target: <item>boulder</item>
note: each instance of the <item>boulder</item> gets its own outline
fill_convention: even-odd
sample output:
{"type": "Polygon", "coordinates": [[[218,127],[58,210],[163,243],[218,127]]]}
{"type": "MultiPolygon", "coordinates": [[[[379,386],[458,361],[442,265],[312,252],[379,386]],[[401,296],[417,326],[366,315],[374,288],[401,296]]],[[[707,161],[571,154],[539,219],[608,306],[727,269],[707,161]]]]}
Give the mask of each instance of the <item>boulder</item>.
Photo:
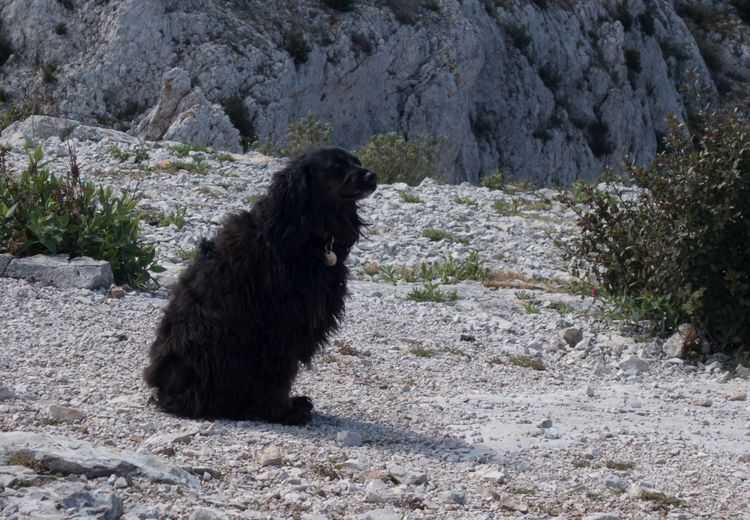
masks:
{"type": "Polygon", "coordinates": [[[43,255],[39,254],[30,257],[16,258],[10,261],[3,275],[7,277],[53,285],[60,288],[81,288],[88,289],[109,288],[114,281],[114,276],[110,264],[102,260],[97,260],[87,257],[79,257],[71,259],[66,255],[43,255]]]}
{"type": "Polygon", "coordinates": [[[148,140],[164,140],[181,141],[236,152],[241,151],[239,131],[234,127],[221,106],[208,101],[200,88],[191,88],[189,74],[181,68],[173,68],[165,73],[158,102],[139,123],[135,131],[136,135],[148,140]]]}

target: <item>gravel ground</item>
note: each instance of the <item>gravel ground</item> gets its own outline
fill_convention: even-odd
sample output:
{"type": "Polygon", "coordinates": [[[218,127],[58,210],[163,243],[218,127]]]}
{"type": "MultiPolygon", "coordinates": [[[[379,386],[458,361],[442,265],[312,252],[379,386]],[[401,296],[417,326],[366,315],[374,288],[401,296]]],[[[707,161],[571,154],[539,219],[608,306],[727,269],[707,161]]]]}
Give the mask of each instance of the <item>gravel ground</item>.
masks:
{"type": "MultiPolygon", "coordinates": [[[[351,254],[352,279],[346,318],[335,340],[299,378],[295,390],[312,397],[318,414],[306,427],[289,427],[251,422],[198,422],[167,416],[148,404],[149,392],[139,377],[168,293],[127,290],[123,299],[88,290],[64,290],[0,278],[0,427],[3,432],[38,432],[132,453],[148,454],[171,466],[186,469],[199,478],[198,486],[165,483],[141,474],[86,476],[58,474],[53,478],[117,497],[123,506],[105,518],[245,518],[358,519],[613,518],[750,518],[750,421],[746,379],[731,376],[717,358],[696,366],[662,355],[660,341],[603,316],[597,304],[559,289],[571,280],[554,242],[573,234],[572,215],[551,199],[553,192],[509,193],[468,186],[443,186],[427,181],[417,188],[386,184],[362,204],[362,213],[374,226],[351,254]],[[400,268],[449,258],[464,260],[473,250],[495,274],[495,284],[468,281],[440,285],[456,301],[419,303],[407,296],[424,282],[396,280],[400,268]],[[427,227],[444,231],[451,237],[433,242],[422,234],[427,227]],[[492,207],[498,199],[517,211],[502,215],[492,207]],[[418,196],[423,202],[404,202],[402,191],[418,196]]],[[[185,226],[145,226],[144,238],[157,242],[165,286],[176,277],[199,238],[212,232],[225,214],[248,206],[283,162],[254,154],[229,157],[197,151],[182,159],[166,144],[147,144],[148,161],[115,160],[111,146],[135,152],[111,131],[103,140],[75,143],[82,172],[98,182],[139,193],[141,207],[159,216],[185,208],[185,226]],[[208,173],[163,171],[175,160],[204,164],[208,173]]],[[[31,491],[51,485],[34,481],[20,486],[0,483],[0,518],[85,518],[69,503],[53,516],[39,516],[43,500],[31,491]]],[[[53,169],[64,169],[67,150],[55,137],[44,142],[53,169]]],[[[10,163],[22,164],[23,154],[13,151],[10,163]]]]}

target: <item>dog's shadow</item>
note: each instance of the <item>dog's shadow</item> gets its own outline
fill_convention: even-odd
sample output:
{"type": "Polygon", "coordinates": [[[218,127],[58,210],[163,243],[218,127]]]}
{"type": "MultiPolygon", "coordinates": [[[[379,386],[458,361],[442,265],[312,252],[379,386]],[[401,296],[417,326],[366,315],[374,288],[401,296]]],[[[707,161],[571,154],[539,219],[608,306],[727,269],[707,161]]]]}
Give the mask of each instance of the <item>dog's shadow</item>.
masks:
{"type": "Polygon", "coordinates": [[[473,460],[478,461],[487,461],[501,455],[486,445],[468,443],[463,439],[448,435],[440,436],[425,434],[420,432],[339,415],[318,414],[314,415],[312,421],[304,427],[282,427],[285,434],[307,439],[315,443],[337,442],[343,445],[361,446],[371,446],[395,452],[418,454],[432,458],[451,461],[473,460]],[[349,435],[344,434],[344,440],[336,437],[347,431],[349,435]]]}

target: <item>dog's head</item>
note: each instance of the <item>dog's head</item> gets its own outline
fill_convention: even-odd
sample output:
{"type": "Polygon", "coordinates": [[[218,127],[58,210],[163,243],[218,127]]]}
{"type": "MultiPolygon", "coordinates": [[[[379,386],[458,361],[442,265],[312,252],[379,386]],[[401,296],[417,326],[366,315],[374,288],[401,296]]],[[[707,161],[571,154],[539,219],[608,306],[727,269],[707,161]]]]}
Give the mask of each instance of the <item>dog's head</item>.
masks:
{"type": "Polygon", "coordinates": [[[307,188],[313,190],[323,201],[335,203],[339,202],[361,200],[374,192],[377,186],[377,178],[376,174],[362,167],[359,159],[341,148],[330,146],[314,147],[303,153],[298,160],[303,164],[306,171],[306,182],[310,184],[307,188]]]}

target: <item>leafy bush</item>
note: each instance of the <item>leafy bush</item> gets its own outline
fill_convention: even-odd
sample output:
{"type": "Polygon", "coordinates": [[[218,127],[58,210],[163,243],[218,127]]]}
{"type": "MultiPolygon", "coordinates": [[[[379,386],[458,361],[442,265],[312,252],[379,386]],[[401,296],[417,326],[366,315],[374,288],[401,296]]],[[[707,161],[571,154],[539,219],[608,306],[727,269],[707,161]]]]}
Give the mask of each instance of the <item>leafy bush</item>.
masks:
{"type": "Polygon", "coordinates": [[[42,149],[38,147],[29,157],[28,167],[18,175],[10,174],[5,165],[5,152],[0,149],[0,251],[22,256],[44,253],[55,254],[61,253],[73,256],[88,256],[110,262],[116,281],[134,286],[143,286],[153,281],[151,273],[164,270],[154,262],[155,250],[154,245],[141,243],[138,239],[139,223],[135,201],[126,195],[116,196],[109,187],[96,187],[89,181],[81,181],[75,157],[71,155],[70,170],[66,177],[57,177],[44,168],[42,149]]]}
{"type": "Polygon", "coordinates": [[[269,138],[261,142],[254,143],[254,147],[258,152],[268,155],[283,157],[291,156],[311,146],[318,145],[331,144],[331,126],[316,119],[312,113],[308,113],[307,115],[296,121],[289,124],[287,130],[286,145],[274,141],[269,138]]]}
{"type": "Polygon", "coordinates": [[[443,172],[437,171],[438,161],[446,143],[445,137],[428,134],[407,140],[394,133],[374,134],[363,147],[356,149],[354,153],[361,161],[364,167],[378,173],[379,181],[385,183],[404,182],[410,185],[415,185],[430,175],[440,177],[443,172]]]}
{"type": "Polygon", "coordinates": [[[651,320],[658,332],[669,333],[681,322],[689,321],[723,350],[750,341],[750,131],[736,112],[722,114],[701,112],[694,133],[674,119],[669,119],[669,131],[665,139],[666,151],[658,155],[651,166],[643,168],[626,167],[625,171],[640,190],[637,196],[627,198],[615,184],[608,183],[605,188],[581,185],[578,190],[587,196],[580,205],[571,196],[562,200],[577,213],[581,239],[568,247],[567,254],[580,260],[587,279],[595,279],[604,295],[608,296],[626,318],[651,320]]]}

